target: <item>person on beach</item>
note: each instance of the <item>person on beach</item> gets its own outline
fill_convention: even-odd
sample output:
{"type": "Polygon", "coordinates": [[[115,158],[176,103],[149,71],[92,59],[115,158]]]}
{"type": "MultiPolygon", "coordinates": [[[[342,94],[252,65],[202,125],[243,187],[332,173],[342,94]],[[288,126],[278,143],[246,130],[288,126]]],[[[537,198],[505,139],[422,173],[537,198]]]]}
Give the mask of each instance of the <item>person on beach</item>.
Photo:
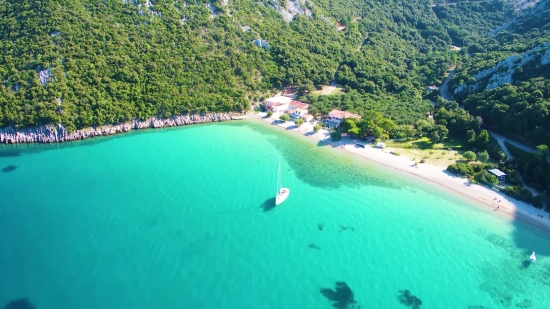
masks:
{"type": "Polygon", "coordinates": [[[497,202],[500,203],[502,201],[500,200],[497,202]]]}

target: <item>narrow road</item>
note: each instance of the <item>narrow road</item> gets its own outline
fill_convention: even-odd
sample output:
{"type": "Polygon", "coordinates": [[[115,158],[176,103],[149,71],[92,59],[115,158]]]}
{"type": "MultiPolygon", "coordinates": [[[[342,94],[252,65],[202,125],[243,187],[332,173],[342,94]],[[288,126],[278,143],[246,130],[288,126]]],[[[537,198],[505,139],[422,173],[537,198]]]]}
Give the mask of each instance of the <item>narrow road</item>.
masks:
{"type": "MultiPolygon", "coordinates": [[[[503,136],[499,134],[489,131],[487,132],[494,137],[496,139],[503,149],[507,156],[512,157],[509,153],[509,152],[506,148],[504,142],[505,141],[513,145],[514,146],[519,148],[529,153],[533,153],[537,150],[512,140],[508,140],[503,136]]],[[[550,164],[550,155],[547,159],[547,160],[550,164]]]]}
{"type": "Polygon", "coordinates": [[[491,135],[497,140],[498,144],[499,144],[506,155],[507,157],[512,158],[514,158],[513,157],[507,148],[504,142],[504,138],[499,135],[498,136],[498,137],[494,135],[494,133],[488,131],[490,135],[491,135]]]}
{"type": "MultiPolygon", "coordinates": [[[[506,155],[507,157],[512,158],[514,158],[513,157],[507,148],[505,144],[505,141],[527,152],[533,153],[535,150],[531,148],[516,142],[510,140],[506,140],[504,136],[488,131],[488,133],[494,137],[497,141],[506,155]]],[[[524,180],[520,173],[518,172],[517,174],[524,188],[528,189],[533,195],[534,196],[540,195],[540,193],[535,189],[527,185],[524,180]]],[[[550,158],[548,158],[548,159],[550,163],[550,158]]],[[[516,164],[516,169],[517,167],[517,162],[516,164]]]]}
{"type": "MultiPolygon", "coordinates": [[[[508,140],[503,136],[494,132],[488,131],[489,134],[495,138],[507,156],[511,158],[513,157],[505,146],[504,141],[505,141],[529,153],[533,153],[537,151],[532,148],[518,142],[512,140],[508,140]]],[[[451,70],[448,76],[445,80],[440,89],[440,93],[442,98],[448,101],[452,100],[452,96],[449,90],[448,83],[449,79],[453,76],[455,70],[451,70]]],[[[550,164],[550,155],[547,159],[550,164]]]]}
{"type": "Polygon", "coordinates": [[[453,70],[451,70],[448,76],[447,76],[440,89],[440,93],[443,99],[447,101],[451,101],[452,100],[452,96],[450,92],[449,91],[448,83],[449,79],[453,76],[454,72],[454,68],[453,70]]]}

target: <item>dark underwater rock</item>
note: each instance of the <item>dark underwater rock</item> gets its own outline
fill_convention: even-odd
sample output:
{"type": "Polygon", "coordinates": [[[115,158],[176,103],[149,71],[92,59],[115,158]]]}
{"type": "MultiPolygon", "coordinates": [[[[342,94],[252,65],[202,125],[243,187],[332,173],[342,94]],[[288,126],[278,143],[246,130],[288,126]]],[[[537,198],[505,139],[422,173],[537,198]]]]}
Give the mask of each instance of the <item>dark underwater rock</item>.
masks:
{"type": "Polygon", "coordinates": [[[22,298],[20,299],[12,300],[3,307],[3,309],[36,309],[36,307],[32,305],[28,299],[26,298],[22,298]]]}
{"type": "Polygon", "coordinates": [[[14,170],[18,167],[14,165],[11,165],[4,167],[2,170],[3,173],[6,173],[14,171],[14,170]]]}
{"type": "Polygon", "coordinates": [[[341,309],[360,309],[361,307],[356,305],[357,302],[354,299],[354,294],[350,287],[344,282],[335,282],[335,289],[333,290],[329,288],[320,289],[320,293],[326,297],[327,299],[331,301],[334,308],[341,309]]]}
{"type": "Polygon", "coordinates": [[[406,306],[410,307],[414,309],[419,309],[422,304],[422,302],[419,298],[415,296],[408,290],[403,290],[399,291],[400,295],[398,297],[398,301],[399,299],[400,303],[406,306]]]}

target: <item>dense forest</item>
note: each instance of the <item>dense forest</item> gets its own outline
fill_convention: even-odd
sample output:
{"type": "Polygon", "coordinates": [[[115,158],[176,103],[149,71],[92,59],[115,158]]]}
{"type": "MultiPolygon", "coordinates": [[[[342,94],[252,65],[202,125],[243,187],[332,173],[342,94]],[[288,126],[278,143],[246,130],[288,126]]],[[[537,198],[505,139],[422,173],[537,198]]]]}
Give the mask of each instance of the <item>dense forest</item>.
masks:
{"type": "Polygon", "coordinates": [[[550,144],[550,1],[546,0],[538,3],[533,9],[520,14],[509,22],[495,29],[486,36],[480,37],[478,42],[471,44],[464,50],[453,77],[449,83],[455,100],[472,114],[482,117],[485,125],[499,132],[511,135],[531,143],[535,146],[541,144],[550,144]]]}
{"type": "Polygon", "coordinates": [[[504,133],[517,134],[537,144],[550,142],[549,83],[550,43],[550,0],[542,0],[531,10],[524,1],[458,1],[454,4],[425,0],[408,1],[340,0],[335,1],[221,0],[217,1],[147,0],[58,0],[30,1],[0,0],[0,77],[4,87],[0,87],[0,126],[26,127],[40,124],[61,123],[70,130],[90,126],[122,122],[137,118],[218,111],[242,111],[289,85],[298,86],[317,112],[326,113],[334,107],[362,114],[377,111],[400,126],[414,125],[430,111],[435,112],[435,118],[452,133],[458,130],[454,125],[466,116],[504,133]],[[456,66],[455,73],[448,83],[457,105],[444,103],[423,91],[427,85],[440,85],[449,69],[456,66]],[[308,95],[314,88],[334,81],[342,86],[344,94],[329,96],[308,95]],[[428,98],[439,103],[434,111],[428,102],[428,98]],[[459,52],[450,49],[451,43],[464,48],[459,52]],[[469,114],[462,115],[457,106],[463,107],[469,114]],[[336,23],[344,25],[345,29],[337,30],[336,23]]]}
{"type": "Polygon", "coordinates": [[[232,1],[116,0],[95,1],[87,0],[0,0],[0,77],[4,87],[0,87],[0,126],[26,127],[41,124],[60,123],[71,130],[89,126],[121,122],[136,118],[216,111],[240,111],[248,109],[250,105],[288,85],[310,88],[336,81],[345,87],[348,96],[319,104],[322,110],[327,106],[345,106],[356,111],[376,110],[390,115],[395,121],[411,123],[429,109],[429,104],[422,102],[421,94],[425,85],[441,82],[445,71],[457,58],[447,50],[451,39],[433,11],[428,0],[379,2],[374,0],[316,1],[236,0],[232,1]],[[266,44],[259,47],[252,42],[258,39],[265,40],[266,44]],[[339,21],[347,28],[339,32],[335,26],[339,21]],[[418,111],[408,116],[407,107],[412,107],[418,111]]]}

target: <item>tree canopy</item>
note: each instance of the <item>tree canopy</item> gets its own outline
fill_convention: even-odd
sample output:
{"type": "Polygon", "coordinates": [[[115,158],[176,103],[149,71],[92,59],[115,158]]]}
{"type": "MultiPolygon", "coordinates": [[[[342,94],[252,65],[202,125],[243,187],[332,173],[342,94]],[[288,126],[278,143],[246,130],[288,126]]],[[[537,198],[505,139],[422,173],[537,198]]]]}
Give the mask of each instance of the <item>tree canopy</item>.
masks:
{"type": "Polygon", "coordinates": [[[331,105],[363,112],[373,110],[381,112],[399,124],[414,124],[430,107],[421,97],[424,85],[441,82],[445,71],[453,61],[448,49],[451,39],[433,11],[428,0],[380,2],[371,0],[327,1],[321,0],[300,5],[312,14],[297,15],[290,21],[285,21],[275,8],[288,2],[273,0],[252,0],[210,1],[134,0],[67,0],[21,1],[0,0],[0,78],[5,86],[0,88],[0,126],[25,127],[59,122],[70,129],[128,121],[135,118],[166,117],[176,114],[233,111],[242,111],[285,86],[294,85],[308,96],[316,86],[337,82],[344,86],[346,94],[340,98],[309,98],[324,111],[331,105]],[[347,28],[339,32],[335,26],[336,21],[342,21],[347,28]]]}

